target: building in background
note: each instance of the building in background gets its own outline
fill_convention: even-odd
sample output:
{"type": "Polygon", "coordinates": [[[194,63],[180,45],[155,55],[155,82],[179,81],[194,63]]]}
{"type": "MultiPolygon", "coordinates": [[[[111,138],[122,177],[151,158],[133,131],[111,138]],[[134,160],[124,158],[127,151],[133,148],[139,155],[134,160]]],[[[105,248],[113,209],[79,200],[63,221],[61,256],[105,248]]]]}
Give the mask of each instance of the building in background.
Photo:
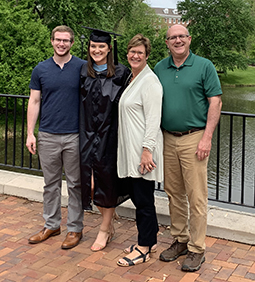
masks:
{"type": "Polygon", "coordinates": [[[179,14],[177,9],[167,8],[162,8],[152,7],[156,14],[162,18],[159,23],[158,28],[164,28],[169,27],[175,24],[181,24],[186,27],[188,25],[189,21],[182,21],[181,19],[181,15],[179,14]]]}

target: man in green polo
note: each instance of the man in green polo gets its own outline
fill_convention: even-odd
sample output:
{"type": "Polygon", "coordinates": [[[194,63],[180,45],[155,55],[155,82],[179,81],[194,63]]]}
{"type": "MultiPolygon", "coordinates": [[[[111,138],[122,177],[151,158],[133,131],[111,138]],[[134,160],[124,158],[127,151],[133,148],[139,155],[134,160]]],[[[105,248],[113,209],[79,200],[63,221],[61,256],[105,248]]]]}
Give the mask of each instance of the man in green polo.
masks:
{"type": "Polygon", "coordinates": [[[157,64],[154,70],[163,87],[162,126],[164,133],[164,188],[169,198],[169,207],[171,219],[171,234],[175,239],[171,246],[160,254],[160,259],[164,261],[173,261],[181,255],[187,255],[182,265],[182,271],[195,271],[199,269],[204,261],[205,242],[207,223],[207,201],[208,196],[207,185],[207,169],[208,157],[210,153],[212,136],[220,117],[222,104],[221,99],[222,92],[220,82],[216,70],[211,61],[193,54],[190,49],[191,37],[188,31],[184,26],[177,24],[168,29],[166,43],[171,55],[157,64]]]}

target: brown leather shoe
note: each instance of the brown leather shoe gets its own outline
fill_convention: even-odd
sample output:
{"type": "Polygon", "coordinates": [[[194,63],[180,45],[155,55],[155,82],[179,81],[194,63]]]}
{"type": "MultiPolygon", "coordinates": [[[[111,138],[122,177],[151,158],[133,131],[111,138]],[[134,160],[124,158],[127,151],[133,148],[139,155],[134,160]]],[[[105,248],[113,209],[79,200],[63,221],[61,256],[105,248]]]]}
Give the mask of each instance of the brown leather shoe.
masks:
{"type": "Polygon", "coordinates": [[[59,235],[61,233],[60,228],[60,226],[58,229],[54,230],[47,229],[45,226],[40,232],[32,236],[28,239],[28,242],[32,244],[40,243],[40,242],[44,241],[50,237],[53,236],[59,235]]]}
{"type": "Polygon", "coordinates": [[[68,232],[66,236],[66,238],[62,244],[61,247],[63,249],[69,249],[74,247],[78,245],[80,240],[82,239],[82,232],[68,232]]]}

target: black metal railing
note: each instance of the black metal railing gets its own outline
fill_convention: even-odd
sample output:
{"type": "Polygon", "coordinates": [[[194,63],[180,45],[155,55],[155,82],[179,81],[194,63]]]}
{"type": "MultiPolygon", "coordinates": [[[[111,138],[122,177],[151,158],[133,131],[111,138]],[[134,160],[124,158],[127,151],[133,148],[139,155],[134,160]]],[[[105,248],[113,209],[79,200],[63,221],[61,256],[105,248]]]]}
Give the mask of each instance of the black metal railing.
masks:
{"type": "MultiPolygon", "coordinates": [[[[225,204],[230,204],[244,207],[253,208],[255,207],[255,169],[254,135],[255,129],[255,114],[250,114],[222,111],[220,121],[213,137],[212,144],[212,149],[210,155],[208,166],[208,200],[215,201],[225,204]]],[[[162,190],[162,185],[158,185],[158,190],[162,190]]]]}
{"type": "MultiPolygon", "coordinates": [[[[208,165],[208,200],[248,207],[255,207],[255,179],[254,175],[255,161],[255,153],[253,149],[255,126],[255,115],[223,111],[221,114],[221,119],[213,137],[212,148],[208,165]]],[[[26,138],[26,109],[29,96],[0,94],[0,129],[1,133],[0,140],[0,169],[5,169],[40,175],[42,173],[38,156],[30,154],[26,148],[25,144],[26,138]]],[[[158,186],[158,191],[163,191],[163,184],[158,186]]]]}
{"type": "Polygon", "coordinates": [[[241,205],[247,207],[255,207],[255,176],[254,172],[255,164],[254,141],[255,115],[251,114],[231,112],[221,111],[221,118],[217,130],[217,137],[213,148],[216,153],[216,158],[215,197],[209,199],[224,203],[230,203],[236,205],[241,205]]]}
{"type": "Polygon", "coordinates": [[[29,96],[19,95],[0,94],[0,130],[1,134],[0,139],[0,169],[8,169],[14,171],[25,172],[29,172],[31,173],[36,172],[40,175],[42,173],[38,156],[34,156],[27,151],[26,146],[26,112],[27,104],[29,96]]]}

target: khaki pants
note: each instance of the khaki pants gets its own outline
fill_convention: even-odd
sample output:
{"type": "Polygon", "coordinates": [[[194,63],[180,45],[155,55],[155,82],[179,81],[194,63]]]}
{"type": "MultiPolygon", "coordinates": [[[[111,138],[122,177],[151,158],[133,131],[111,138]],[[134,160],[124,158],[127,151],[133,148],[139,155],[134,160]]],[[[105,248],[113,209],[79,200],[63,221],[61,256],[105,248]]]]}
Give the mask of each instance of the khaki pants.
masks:
{"type": "Polygon", "coordinates": [[[207,225],[207,204],[208,200],[207,179],[207,168],[208,158],[206,158],[202,161],[199,161],[195,153],[199,142],[205,130],[201,130],[181,137],[176,137],[164,131],[164,188],[169,198],[169,208],[171,220],[171,235],[181,243],[188,242],[188,248],[190,252],[201,253],[205,251],[205,241],[207,225]]]}

